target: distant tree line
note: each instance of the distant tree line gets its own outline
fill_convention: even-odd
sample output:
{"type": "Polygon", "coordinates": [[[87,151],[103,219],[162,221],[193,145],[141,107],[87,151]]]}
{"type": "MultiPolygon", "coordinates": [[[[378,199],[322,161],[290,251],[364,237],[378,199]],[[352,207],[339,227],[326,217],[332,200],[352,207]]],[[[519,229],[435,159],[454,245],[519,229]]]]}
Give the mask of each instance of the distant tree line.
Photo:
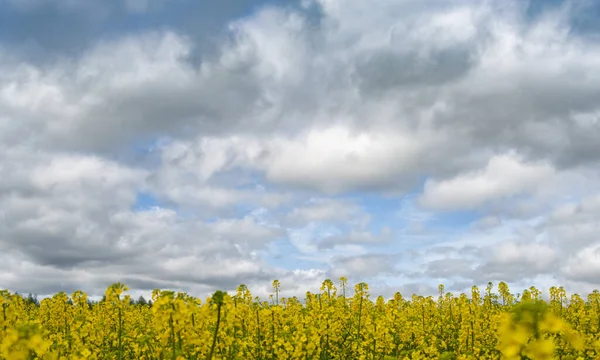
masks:
{"type": "MultiPolygon", "coordinates": [[[[37,294],[30,293],[27,295],[22,295],[17,292],[14,294],[21,296],[24,300],[27,305],[31,304],[39,307],[40,305],[37,294]]],[[[130,298],[130,305],[147,306],[152,307],[153,303],[152,300],[146,300],[142,295],[136,300],[130,298]]],[[[97,301],[87,300],[89,306],[106,301],[106,296],[103,295],[101,300],[97,301]]],[[[74,303],[69,298],[68,303],[72,305],[74,303]]]]}

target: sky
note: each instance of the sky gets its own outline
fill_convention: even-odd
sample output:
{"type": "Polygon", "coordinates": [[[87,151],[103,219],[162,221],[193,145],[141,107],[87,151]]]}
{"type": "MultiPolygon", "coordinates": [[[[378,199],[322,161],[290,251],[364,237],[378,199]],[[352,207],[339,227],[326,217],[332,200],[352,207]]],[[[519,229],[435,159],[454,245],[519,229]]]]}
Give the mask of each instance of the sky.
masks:
{"type": "Polygon", "coordinates": [[[280,280],[282,296],[301,296],[307,291],[318,291],[322,280],[347,277],[351,284],[367,281],[373,294],[434,294],[441,282],[449,292],[468,292],[471,286],[506,281],[516,293],[532,285],[544,289],[556,285],[584,295],[600,287],[600,24],[600,5],[597,1],[355,0],[250,1],[232,0],[0,0],[0,288],[41,295],[80,289],[97,296],[115,281],[125,283],[133,294],[147,294],[156,288],[181,290],[198,297],[246,284],[255,295],[268,297],[273,279],[280,280]]]}

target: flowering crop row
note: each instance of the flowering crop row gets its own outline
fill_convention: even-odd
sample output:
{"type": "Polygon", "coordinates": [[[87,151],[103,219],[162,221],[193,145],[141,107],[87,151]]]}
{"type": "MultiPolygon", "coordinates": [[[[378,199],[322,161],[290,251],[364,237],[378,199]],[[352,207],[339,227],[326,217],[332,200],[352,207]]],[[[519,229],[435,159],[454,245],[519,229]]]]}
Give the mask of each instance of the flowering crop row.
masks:
{"type": "Polygon", "coordinates": [[[381,359],[600,359],[600,293],[596,290],[585,298],[575,294],[568,298],[563,288],[551,287],[548,301],[543,301],[540,291],[532,287],[517,295],[511,293],[505,283],[500,283],[495,290],[490,282],[482,295],[477,287],[473,287],[470,294],[452,295],[439,286],[439,296],[404,298],[399,292],[387,301],[379,295],[373,302],[366,283],[357,284],[351,297],[347,280],[341,277],[338,288],[331,280],[325,280],[319,293],[307,292],[305,299],[279,297],[279,281],[273,281],[274,294],[269,302],[254,298],[247,286],[241,285],[233,295],[218,291],[204,301],[184,293],[154,290],[151,305],[132,304],[125,285],[118,283],[108,287],[103,301],[91,303],[84,292],[78,291],[69,296],[65,293],[59,293],[36,304],[6,291],[0,291],[0,359],[171,359],[381,359]]]}

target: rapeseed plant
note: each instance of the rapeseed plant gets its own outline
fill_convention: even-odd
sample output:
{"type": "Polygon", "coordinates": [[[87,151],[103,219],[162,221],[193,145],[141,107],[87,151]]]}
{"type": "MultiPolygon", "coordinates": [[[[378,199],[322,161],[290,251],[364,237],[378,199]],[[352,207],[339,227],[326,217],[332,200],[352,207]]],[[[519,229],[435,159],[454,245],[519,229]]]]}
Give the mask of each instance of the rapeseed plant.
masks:
{"type": "Polygon", "coordinates": [[[167,359],[172,360],[195,359],[324,359],[533,359],[598,359],[600,353],[600,292],[595,291],[586,297],[574,294],[568,299],[564,287],[552,287],[548,302],[542,300],[541,291],[532,286],[518,295],[512,294],[506,283],[488,284],[483,293],[475,285],[469,294],[453,295],[440,284],[438,297],[414,295],[406,298],[400,292],[387,300],[380,295],[371,301],[368,284],[356,283],[354,294],[349,294],[347,278],[339,278],[339,292],[332,279],[325,279],[318,293],[307,292],[304,303],[295,297],[280,297],[282,285],[278,280],[272,282],[273,294],[271,303],[254,297],[246,285],[240,285],[232,296],[218,290],[204,302],[185,293],[155,290],[152,295],[152,306],[133,304],[124,284],[117,283],[107,289],[103,301],[91,304],[83,291],[77,291],[70,295],[59,293],[36,304],[8,291],[0,291],[0,359],[95,359],[167,359]]]}

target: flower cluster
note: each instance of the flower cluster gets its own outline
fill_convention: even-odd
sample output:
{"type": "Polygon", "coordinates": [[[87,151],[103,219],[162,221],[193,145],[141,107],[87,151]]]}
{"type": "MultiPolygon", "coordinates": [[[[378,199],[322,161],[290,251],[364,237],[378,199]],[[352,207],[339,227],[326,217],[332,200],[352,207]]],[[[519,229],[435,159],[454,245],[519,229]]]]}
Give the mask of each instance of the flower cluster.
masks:
{"type": "Polygon", "coordinates": [[[387,300],[380,296],[372,300],[367,283],[355,284],[353,293],[346,278],[340,278],[339,287],[330,279],[324,281],[318,293],[307,292],[304,299],[282,297],[280,293],[281,284],[276,279],[273,283],[273,294],[268,302],[254,297],[245,285],[240,285],[233,295],[218,291],[203,301],[181,292],[155,290],[149,303],[135,303],[130,299],[126,285],[118,283],[108,288],[102,301],[92,303],[81,290],[72,294],[60,293],[36,303],[6,291],[0,291],[0,360],[49,359],[167,359],[172,360],[197,359],[513,359],[598,359],[600,355],[600,294],[596,290],[585,298],[576,294],[568,297],[562,287],[552,287],[545,302],[541,292],[533,286],[519,294],[512,294],[503,281],[496,288],[490,283],[482,294],[479,288],[473,287],[470,294],[453,295],[440,284],[438,297],[413,295],[408,299],[399,293],[387,300]]]}

